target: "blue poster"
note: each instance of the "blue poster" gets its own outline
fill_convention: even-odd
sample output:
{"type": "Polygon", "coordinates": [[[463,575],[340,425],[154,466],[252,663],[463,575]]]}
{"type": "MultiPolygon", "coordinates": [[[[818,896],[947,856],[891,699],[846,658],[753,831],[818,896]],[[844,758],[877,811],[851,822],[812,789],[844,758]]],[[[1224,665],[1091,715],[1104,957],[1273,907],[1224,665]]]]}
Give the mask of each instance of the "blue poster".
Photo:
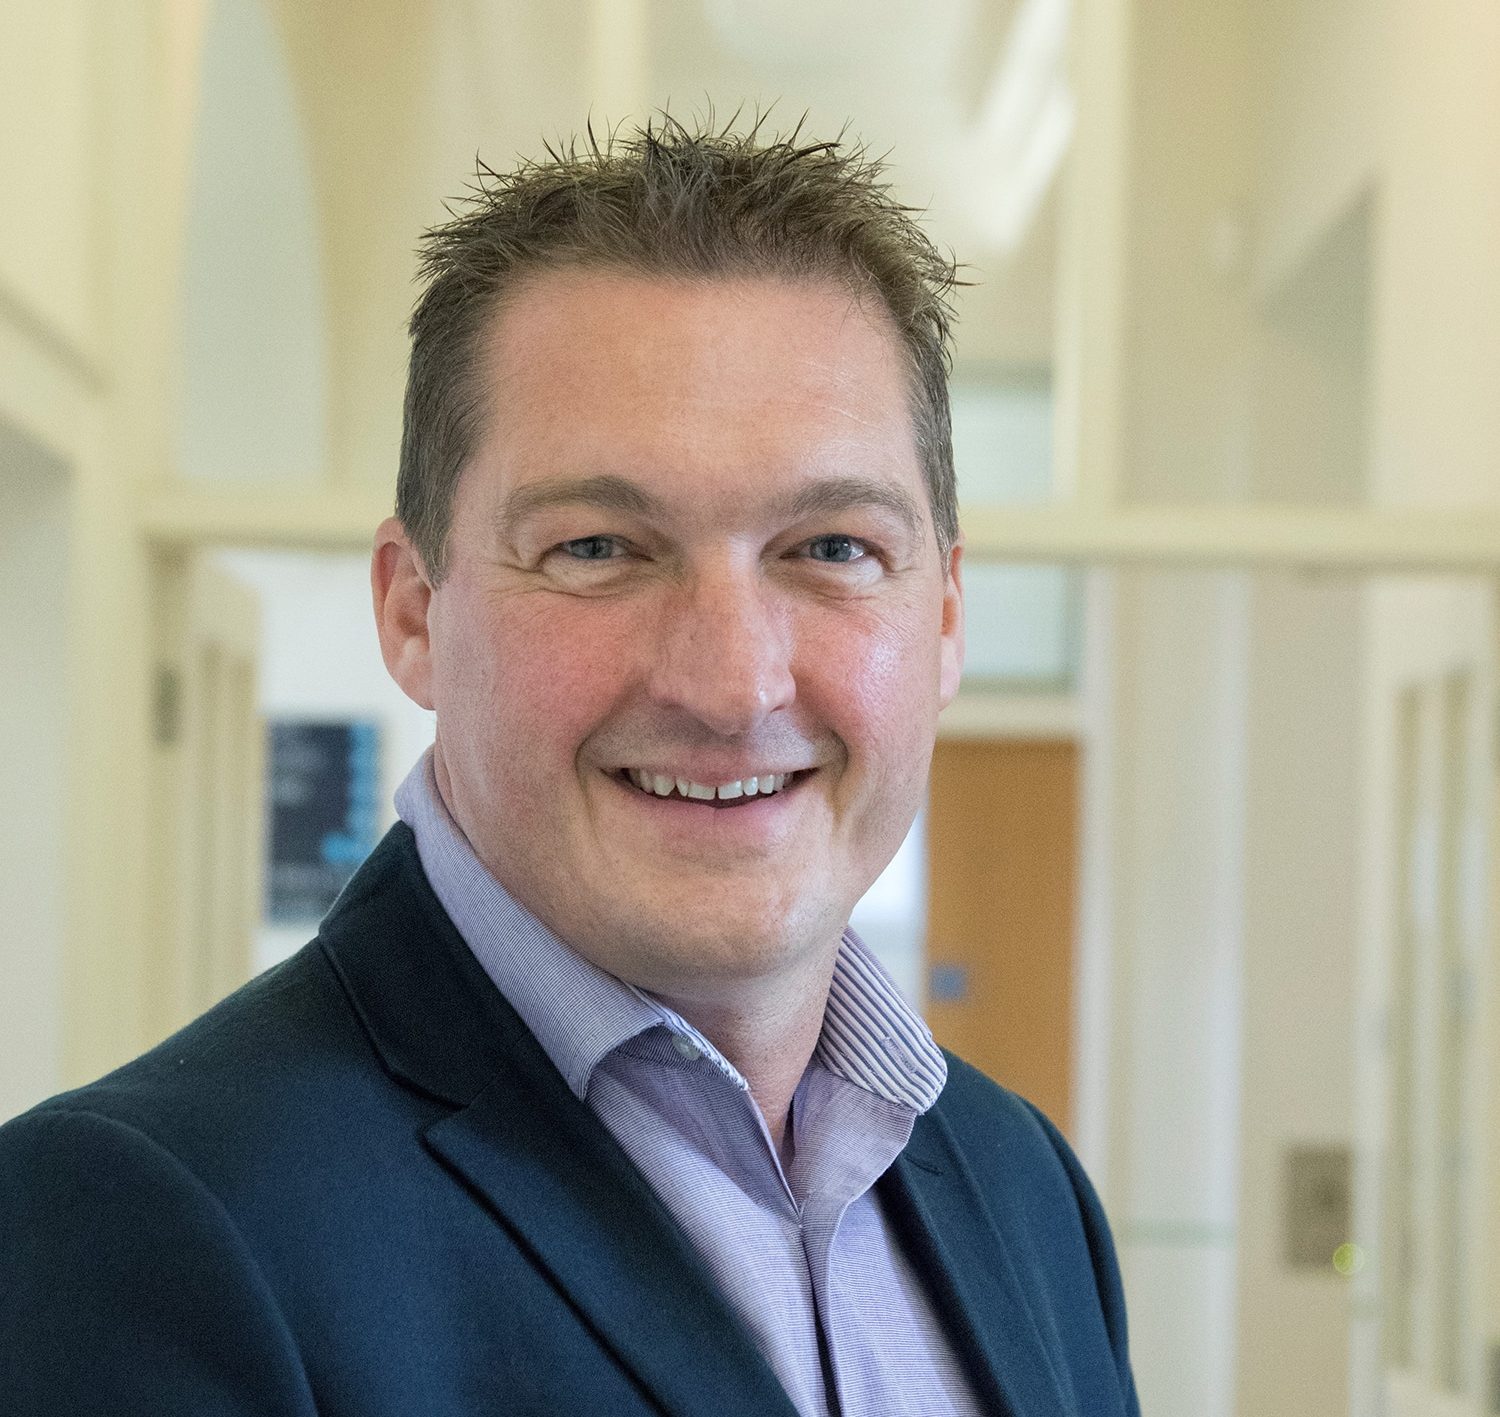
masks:
{"type": "Polygon", "coordinates": [[[269,725],[269,839],[266,918],[276,925],[312,924],[320,919],[379,839],[379,727],[371,720],[322,721],[282,720],[269,725]]]}

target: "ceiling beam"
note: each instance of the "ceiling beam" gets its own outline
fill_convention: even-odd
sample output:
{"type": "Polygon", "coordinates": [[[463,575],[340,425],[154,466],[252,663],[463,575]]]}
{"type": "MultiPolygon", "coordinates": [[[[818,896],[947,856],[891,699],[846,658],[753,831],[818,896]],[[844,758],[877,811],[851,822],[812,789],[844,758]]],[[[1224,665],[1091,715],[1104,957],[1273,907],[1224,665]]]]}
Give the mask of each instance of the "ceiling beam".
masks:
{"type": "Polygon", "coordinates": [[[1163,565],[1258,569],[1297,569],[1353,573],[1500,573],[1500,512],[1315,508],[1278,506],[1138,507],[1096,510],[1050,505],[1023,507],[969,507],[961,512],[968,556],[976,560],[1121,565],[1163,565]]]}
{"type": "Polygon", "coordinates": [[[140,529],[151,543],[164,548],[188,548],[205,545],[317,551],[368,552],[377,526],[393,509],[394,498],[392,490],[346,486],[334,490],[297,485],[266,485],[252,489],[228,491],[181,488],[149,495],[140,508],[140,529]]]}

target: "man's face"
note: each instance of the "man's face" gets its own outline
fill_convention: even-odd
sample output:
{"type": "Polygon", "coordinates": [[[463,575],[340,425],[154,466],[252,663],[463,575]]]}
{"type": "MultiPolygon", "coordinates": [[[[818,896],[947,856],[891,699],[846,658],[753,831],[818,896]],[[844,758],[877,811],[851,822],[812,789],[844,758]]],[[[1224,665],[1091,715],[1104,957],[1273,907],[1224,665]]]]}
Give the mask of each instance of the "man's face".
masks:
{"type": "Polygon", "coordinates": [[[671,282],[606,272],[566,271],[534,276],[503,309],[488,354],[493,416],[456,492],[445,579],[426,605],[426,637],[402,685],[436,709],[438,779],[449,807],[486,866],[516,899],[587,957],[624,979],[682,1003],[718,1000],[741,984],[825,969],[852,908],[899,846],[924,794],[937,713],[956,690],[961,654],[958,552],[940,558],[909,416],[906,368],[894,333],[835,284],[757,279],[671,282]]]}

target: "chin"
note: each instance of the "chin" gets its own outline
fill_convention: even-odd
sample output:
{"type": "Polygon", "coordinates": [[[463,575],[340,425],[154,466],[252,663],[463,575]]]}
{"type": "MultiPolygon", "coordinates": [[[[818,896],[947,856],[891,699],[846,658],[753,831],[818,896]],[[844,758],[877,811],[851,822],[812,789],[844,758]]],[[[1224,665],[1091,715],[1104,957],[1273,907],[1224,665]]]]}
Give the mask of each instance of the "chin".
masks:
{"type": "Polygon", "coordinates": [[[716,986],[732,987],[768,982],[788,972],[817,966],[834,955],[845,922],[826,919],[797,921],[779,917],[767,907],[767,913],[717,912],[686,925],[680,920],[667,926],[645,921],[615,937],[614,964],[606,963],[620,977],[648,991],[662,995],[702,997],[716,986]],[[759,922],[778,920],[775,930],[766,930],[759,922]]]}

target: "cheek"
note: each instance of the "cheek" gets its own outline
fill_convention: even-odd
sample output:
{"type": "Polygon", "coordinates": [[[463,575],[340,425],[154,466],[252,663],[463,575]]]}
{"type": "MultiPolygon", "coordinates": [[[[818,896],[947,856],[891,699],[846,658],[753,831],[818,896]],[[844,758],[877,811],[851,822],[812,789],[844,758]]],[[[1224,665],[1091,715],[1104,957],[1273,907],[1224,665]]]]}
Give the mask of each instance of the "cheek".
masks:
{"type": "Polygon", "coordinates": [[[939,647],[935,630],[930,632],[920,616],[876,617],[853,634],[848,624],[829,628],[812,640],[811,663],[818,687],[819,706],[845,744],[853,764],[864,773],[905,780],[925,773],[938,705],[939,647]]]}
{"type": "Polygon", "coordinates": [[[450,692],[463,715],[468,736],[488,743],[491,751],[513,751],[516,745],[525,745],[525,756],[569,757],[615,701],[628,672],[627,657],[618,647],[632,643],[631,630],[595,605],[557,603],[528,605],[522,596],[488,607],[466,635],[457,637],[455,652],[446,667],[450,692]]]}

